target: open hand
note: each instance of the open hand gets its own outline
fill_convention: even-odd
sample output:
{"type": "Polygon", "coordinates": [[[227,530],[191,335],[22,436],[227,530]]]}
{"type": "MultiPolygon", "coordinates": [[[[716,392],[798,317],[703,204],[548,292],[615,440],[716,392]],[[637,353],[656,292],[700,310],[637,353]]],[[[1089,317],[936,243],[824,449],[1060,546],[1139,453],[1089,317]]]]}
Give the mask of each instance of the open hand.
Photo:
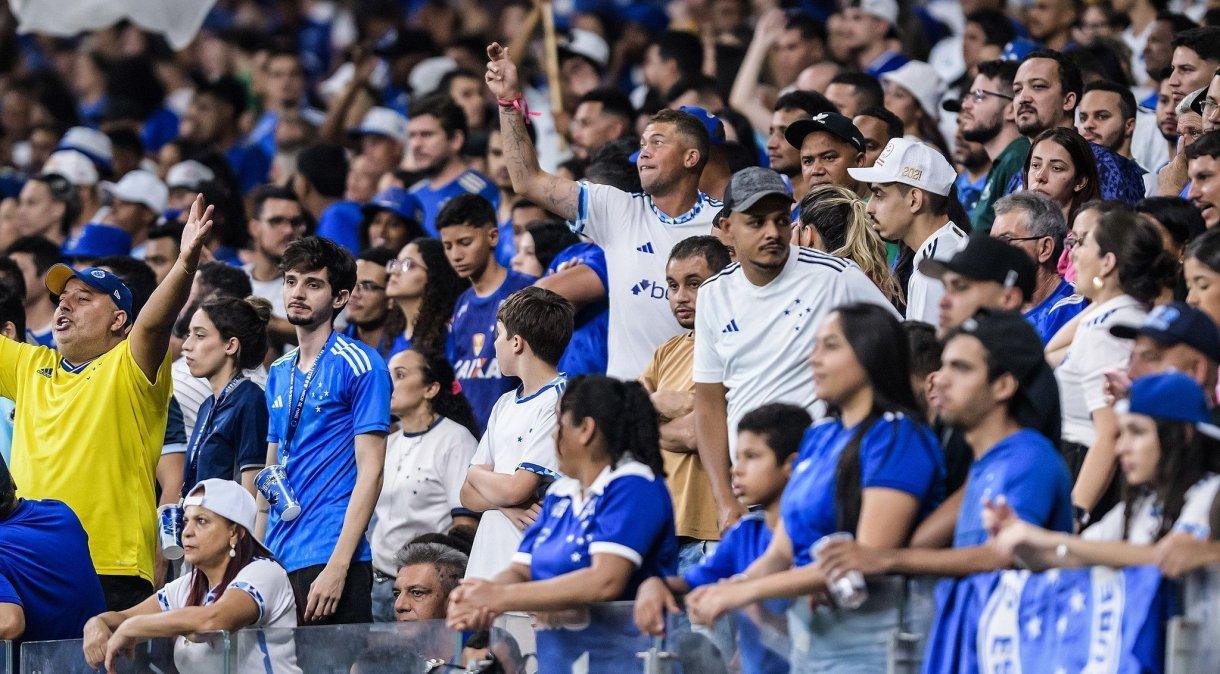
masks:
{"type": "Polygon", "coordinates": [[[509,59],[509,48],[501,46],[497,41],[487,47],[488,62],[485,80],[490,90],[500,100],[511,100],[521,96],[516,65],[509,59]]]}
{"type": "Polygon", "coordinates": [[[326,618],[334,614],[336,610],[344,589],[346,578],[347,570],[328,563],[311,584],[307,597],[307,603],[304,618],[305,622],[310,622],[326,618]]]}
{"type": "Polygon", "coordinates": [[[179,260],[183,262],[187,270],[192,272],[198,268],[203,247],[210,235],[213,225],[212,215],[214,210],[214,205],[208,205],[205,210],[203,195],[199,194],[191,205],[188,218],[184,226],[181,242],[179,260]]]}

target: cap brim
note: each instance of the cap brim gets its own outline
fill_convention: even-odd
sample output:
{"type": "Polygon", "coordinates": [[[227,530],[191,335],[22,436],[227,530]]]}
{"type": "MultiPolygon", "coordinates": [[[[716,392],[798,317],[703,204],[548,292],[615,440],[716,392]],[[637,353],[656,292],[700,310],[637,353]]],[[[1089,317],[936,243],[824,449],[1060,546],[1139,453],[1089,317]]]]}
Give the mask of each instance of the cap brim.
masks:
{"type": "Polygon", "coordinates": [[[73,278],[78,277],[75,271],[69,266],[63,263],[59,263],[52,266],[48,271],[44,280],[46,287],[52,294],[57,295],[62,294],[67,282],[73,278]]]}
{"type": "Polygon", "coordinates": [[[945,261],[938,260],[933,258],[927,258],[918,263],[918,271],[924,275],[939,281],[947,271],[953,271],[949,264],[945,261]]]}
{"type": "Polygon", "coordinates": [[[871,183],[884,183],[897,182],[896,178],[883,169],[875,167],[864,168],[848,168],[847,171],[850,177],[860,182],[871,183]]]}
{"type": "Polygon", "coordinates": [[[961,101],[959,100],[950,99],[942,102],[941,105],[941,109],[947,112],[954,113],[959,113],[961,110],[961,101]]]}
{"type": "Polygon", "coordinates": [[[1140,326],[1124,325],[1119,325],[1115,325],[1109,328],[1109,331],[1112,336],[1122,339],[1134,339],[1142,333],[1140,326]]]}
{"type": "Polygon", "coordinates": [[[726,210],[733,212],[745,212],[763,199],[772,196],[778,196],[782,197],[789,203],[793,203],[793,198],[786,190],[769,190],[762,192],[756,193],[744,199],[739,203],[730,208],[726,206],[726,210]]]}

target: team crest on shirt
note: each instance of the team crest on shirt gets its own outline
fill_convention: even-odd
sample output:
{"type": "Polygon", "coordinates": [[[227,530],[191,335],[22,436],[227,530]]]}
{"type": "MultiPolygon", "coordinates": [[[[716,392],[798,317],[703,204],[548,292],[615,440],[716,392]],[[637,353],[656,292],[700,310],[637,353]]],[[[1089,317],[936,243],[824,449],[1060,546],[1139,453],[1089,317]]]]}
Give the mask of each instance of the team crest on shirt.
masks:
{"type": "Polygon", "coordinates": [[[471,338],[472,354],[476,355],[481,353],[484,346],[486,337],[485,333],[480,332],[472,334],[471,338]]]}

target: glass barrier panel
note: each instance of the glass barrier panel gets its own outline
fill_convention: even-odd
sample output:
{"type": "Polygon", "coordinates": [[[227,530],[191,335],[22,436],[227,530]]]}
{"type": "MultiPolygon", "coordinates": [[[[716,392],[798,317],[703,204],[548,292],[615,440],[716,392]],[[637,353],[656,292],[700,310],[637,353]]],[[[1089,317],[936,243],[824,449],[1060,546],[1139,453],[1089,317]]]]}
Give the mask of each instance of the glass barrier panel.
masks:
{"type": "Polygon", "coordinates": [[[404,674],[456,671],[444,663],[460,662],[461,634],[445,627],[443,620],[414,622],[358,624],[275,629],[241,630],[235,633],[232,671],[236,674],[251,672],[274,674],[366,674],[374,672],[400,672],[404,674]]]}
{"type": "MultiPolygon", "coordinates": [[[[178,674],[213,673],[228,674],[229,668],[227,653],[230,645],[228,632],[211,632],[192,635],[190,639],[184,637],[152,639],[138,645],[129,653],[116,659],[116,670],[121,674],[178,674]]],[[[22,643],[19,650],[20,672],[27,674],[91,674],[100,670],[91,669],[85,659],[82,639],[22,643]]]]}
{"type": "Polygon", "coordinates": [[[788,627],[790,600],[771,600],[756,603],[723,615],[712,626],[692,625],[685,613],[668,615],[660,671],[705,674],[741,673],[756,674],[784,674],[789,671],[788,660],[791,649],[788,627]]]}
{"type": "Polygon", "coordinates": [[[543,614],[500,616],[492,627],[490,638],[490,651],[507,672],[526,674],[541,672],[548,674],[578,674],[612,672],[644,672],[644,654],[653,644],[653,640],[636,629],[633,619],[633,606],[631,602],[614,602],[543,614]]]}
{"type": "Polygon", "coordinates": [[[1194,572],[1183,579],[1183,615],[1172,619],[1169,623],[1166,653],[1166,674],[1184,674],[1192,672],[1214,671],[1215,664],[1220,660],[1220,568],[1212,567],[1194,572]]]}
{"type": "Polygon", "coordinates": [[[13,643],[10,641],[0,641],[0,674],[11,674],[14,672],[13,651],[13,643]]]}

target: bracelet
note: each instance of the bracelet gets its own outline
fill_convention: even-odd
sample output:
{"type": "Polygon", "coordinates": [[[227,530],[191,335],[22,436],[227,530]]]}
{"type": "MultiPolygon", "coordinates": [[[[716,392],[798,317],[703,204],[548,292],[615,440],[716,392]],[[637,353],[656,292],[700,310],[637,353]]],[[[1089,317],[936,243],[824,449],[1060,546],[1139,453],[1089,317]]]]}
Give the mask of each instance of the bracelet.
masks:
{"type": "Polygon", "coordinates": [[[524,97],[520,95],[511,99],[497,99],[498,106],[503,109],[514,109],[521,113],[524,120],[527,125],[531,123],[530,116],[540,116],[540,113],[530,111],[524,97]]]}
{"type": "Polygon", "coordinates": [[[1066,560],[1068,553],[1068,545],[1066,542],[1062,542],[1055,546],[1055,554],[1057,558],[1061,561],[1066,560]]]}

